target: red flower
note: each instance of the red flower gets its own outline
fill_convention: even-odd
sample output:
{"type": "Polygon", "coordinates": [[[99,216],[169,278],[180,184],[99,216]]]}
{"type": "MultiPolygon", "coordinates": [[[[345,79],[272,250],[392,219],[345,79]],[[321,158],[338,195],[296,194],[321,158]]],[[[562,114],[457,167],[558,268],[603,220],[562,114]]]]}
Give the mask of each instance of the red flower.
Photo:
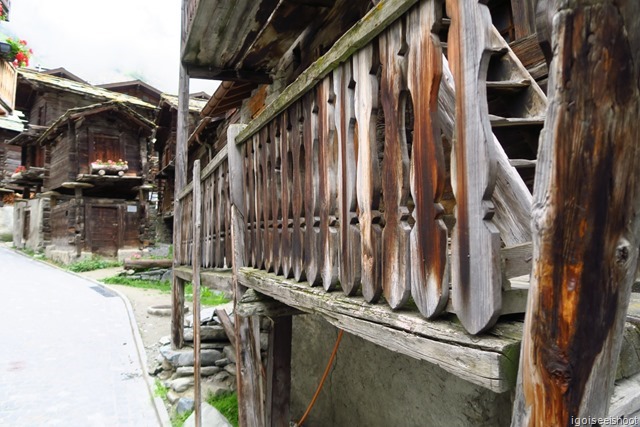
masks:
{"type": "Polygon", "coordinates": [[[25,40],[20,40],[19,43],[23,45],[27,45],[27,41],[25,40]]]}
{"type": "Polygon", "coordinates": [[[15,57],[15,59],[19,61],[19,62],[23,62],[25,58],[25,56],[22,52],[18,52],[15,57]]]}

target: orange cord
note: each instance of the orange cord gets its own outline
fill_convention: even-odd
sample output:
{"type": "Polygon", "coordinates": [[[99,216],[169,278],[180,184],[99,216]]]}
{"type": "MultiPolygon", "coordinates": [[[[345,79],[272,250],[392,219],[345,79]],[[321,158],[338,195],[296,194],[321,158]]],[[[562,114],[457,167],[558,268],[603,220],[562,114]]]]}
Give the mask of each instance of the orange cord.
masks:
{"type": "Polygon", "coordinates": [[[326,379],[329,373],[334,360],[337,353],[338,348],[343,335],[343,330],[339,330],[339,332],[332,353],[320,382],[314,395],[305,412],[300,420],[296,425],[299,427],[303,424],[309,414],[315,403],[323,386],[326,379]]]}

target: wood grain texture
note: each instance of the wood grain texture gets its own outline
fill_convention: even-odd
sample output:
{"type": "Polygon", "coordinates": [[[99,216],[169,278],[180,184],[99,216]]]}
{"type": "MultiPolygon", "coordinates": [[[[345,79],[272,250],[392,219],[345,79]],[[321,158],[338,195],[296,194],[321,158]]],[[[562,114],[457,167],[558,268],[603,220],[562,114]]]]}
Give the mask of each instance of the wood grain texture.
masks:
{"type": "Polygon", "coordinates": [[[639,53],[636,42],[640,37],[639,25],[640,9],[635,2],[617,2],[606,0],[585,1],[571,0],[563,3],[553,19],[553,58],[550,68],[548,118],[540,143],[534,198],[533,227],[533,273],[525,323],[518,388],[512,421],[513,426],[572,425],[572,417],[603,417],[607,414],[631,287],[636,273],[640,235],[638,172],[640,125],[638,120],[640,109],[639,53]]]}
{"type": "Polygon", "coordinates": [[[488,110],[486,98],[486,73],[492,48],[492,28],[490,15],[487,6],[476,1],[447,0],[447,14],[452,18],[448,41],[449,58],[456,89],[456,124],[453,144],[452,169],[452,185],[456,199],[456,223],[452,237],[452,293],[455,310],[462,323],[469,332],[476,334],[493,326],[500,312],[501,276],[498,252],[500,247],[499,232],[492,222],[494,207],[491,198],[495,184],[496,162],[490,142],[493,137],[488,118],[488,110]]]}
{"type": "Polygon", "coordinates": [[[335,94],[333,86],[332,75],[326,77],[318,87],[318,112],[319,127],[318,131],[319,157],[318,161],[319,167],[319,189],[318,193],[319,201],[320,228],[319,239],[319,267],[323,288],[328,291],[334,289],[338,281],[338,231],[336,227],[337,193],[337,136],[335,126],[335,94]]]}
{"type": "Polygon", "coordinates": [[[305,160],[304,141],[304,124],[305,118],[302,103],[298,101],[290,110],[291,128],[291,133],[290,144],[292,155],[292,221],[293,219],[291,246],[291,264],[294,278],[299,281],[305,280],[304,271],[304,202],[305,176],[304,171],[306,164],[305,160]]]}
{"type": "Polygon", "coordinates": [[[200,370],[201,366],[200,353],[201,346],[200,325],[200,271],[202,212],[202,194],[200,176],[200,159],[194,161],[193,170],[193,202],[192,221],[194,244],[192,265],[193,279],[192,285],[193,299],[193,334],[194,370],[194,401],[195,425],[199,427],[202,425],[201,402],[201,383],[200,370]]]}
{"type": "Polygon", "coordinates": [[[281,133],[281,142],[282,160],[281,167],[282,183],[281,202],[282,222],[281,255],[282,275],[287,278],[292,277],[291,255],[292,227],[292,203],[291,205],[293,181],[292,179],[293,169],[293,160],[290,146],[291,132],[291,126],[288,112],[281,115],[280,119],[281,133]]]}
{"type": "Polygon", "coordinates": [[[339,252],[340,272],[340,284],[344,293],[351,296],[356,293],[359,287],[361,278],[360,267],[360,234],[357,222],[356,207],[356,176],[357,140],[355,136],[356,128],[354,105],[353,76],[353,61],[349,60],[334,71],[333,76],[336,99],[335,118],[338,147],[338,209],[340,248],[339,252]]]}
{"type": "Polygon", "coordinates": [[[304,247],[304,255],[305,277],[310,286],[320,285],[321,281],[319,273],[318,251],[319,231],[319,208],[318,201],[319,179],[318,169],[319,165],[318,128],[318,113],[317,96],[314,89],[303,98],[305,112],[304,137],[305,166],[304,171],[305,175],[304,186],[304,214],[305,218],[304,247]]]}
{"type": "Polygon", "coordinates": [[[356,94],[355,113],[358,125],[358,151],[356,184],[361,240],[361,272],[362,292],[366,301],[376,303],[382,294],[382,256],[381,245],[382,241],[380,221],[381,171],[378,158],[379,155],[377,141],[378,89],[377,73],[379,65],[379,61],[377,53],[377,45],[371,44],[362,49],[354,55],[354,79],[356,83],[356,94]]]}
{"type": "Polygon", "coordinates": [[[447,303],[449,291],[449,268],[447,239],[449,234],[442,218],[444,209],[440,202],[444,192],[446,175],[444,153],[442,144],[438,110],[438,96],[442,72],[442,53],[438,43],[430,32],[437,18],[437,1],[422,2],[407,15],[408,53],[407,82],[413,103],[414,125],[410,178],[411,193],[415,206],[413,214],[415,222],[410,234],[411,286],[411,294],[421,313],[430,319],[443,311],[447,303]]]}
{"type": "MultiPolygon", "coordinates": [[[[264,389],[260,371],[262,366],[260,353],[258,317],[245,318],[235,314],[235,330],[238,404],[239,414],[239,425],[257,427],[265,425],[264,398],[264,389]]],[[[244,125],[230,125],[227,132],[228,159],[230,176],[231,220],[231,231],[233,250],[233,262],[234,306],[238,304],[247,288],[238,282],[237,276],[238,268],[245,266],[246,260],[244,247],[246,230],[244,201],[245,202],[242,147],[235,144],[235,139],[238,133],[243,129],[244,125]]]]}
{"type": "Polygon", "coordinates": [[[410,165],[405,124],[405,116],[407,97],[403,92],[406,87],[406,60],[405,53],[406,47],[404,21],[398,21],[391,26],[379,37],[380,57],[382,68],[380,92],[381,102],[384,114],[385,135],[384,150],[384,158],[382,168],[382,184],[385,210],[384,215],[385,224],[382,234],[382,251],[384,258],[382,262],[382,281],[384,297],[392,308],[399,308],[407,302],[411,289],[410,252],[409,235],[411,228],[408,221],[410,214],[407,205],[410,187],[409,182],[410,165]]]}

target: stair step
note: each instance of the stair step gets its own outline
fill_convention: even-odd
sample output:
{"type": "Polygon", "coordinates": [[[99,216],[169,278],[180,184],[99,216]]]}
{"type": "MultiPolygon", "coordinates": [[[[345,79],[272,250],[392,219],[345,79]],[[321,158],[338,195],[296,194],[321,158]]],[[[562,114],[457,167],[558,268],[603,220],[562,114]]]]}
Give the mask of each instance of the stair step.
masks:
{"type": "Polygon", "coordinates": [[[523,126],[529,126],[533,125],[542,126],[544,123],[544,117],[537,117],[515,118],[510,118],[498,116],[490,114],[489,117],[492,127],[500,127],[523,126]]]}
{"type": "Polygon", "coordinates": [[[487,81],[486,85],[488,92],[515,93],[527,88],[530,87],[530,81],[526,79],[519,80],[493,81],[487,81]]]}
{"type": "Polygon", "coordinates": [[[511,166],[513,167],[520,168],[532,168],[536,167],[537,161],[538,160],[520,159],[510,159],[509,161],[511,166]]]}

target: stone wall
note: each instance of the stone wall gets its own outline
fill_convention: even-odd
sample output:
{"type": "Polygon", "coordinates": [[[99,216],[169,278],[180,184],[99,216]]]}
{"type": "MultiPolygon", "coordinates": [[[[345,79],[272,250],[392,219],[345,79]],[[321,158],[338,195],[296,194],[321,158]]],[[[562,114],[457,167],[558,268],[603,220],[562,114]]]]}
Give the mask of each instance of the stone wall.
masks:
{"type": "MultiPolygon", "coordinates": [[[[304,427],[325,426],[341,427],[362,426],[374,427],[399,426],[407,427],[450,426],[454,427],[473,426],[499,427],[509,425],[511,412],[511,393],[497,394],[453,376],[435,365],[392,352],[362,339],[345,333],[338,351],[334,368],[326,380],[324,387],[304,427]]],[[[297,422],[304,412],[316,389],[337,338],[337,329],[319,317],[311,315],[294,315],[293,328],[293,339],[291,409],[292,419],[297,422]]]]}
{"type": "Polygon", "coordinates": [[[14,211],[14,207],[11,205],[7,205],[3,206],[0,206],[0,241],[12,241],[14,218],[13,220],[14,211]]]}
{"type": "Polygon", "coordinates": [[[50,199],[45,197],[16,202],[14,206],[13,219],[13,243],[15,247],[22,249],[30,249],[36,251],[43,250],[50,238],[50,225],[49,221],[50,209],[50,199]],[[28,215],[28,230],[25,230],[25,222],[28,215]]]}

